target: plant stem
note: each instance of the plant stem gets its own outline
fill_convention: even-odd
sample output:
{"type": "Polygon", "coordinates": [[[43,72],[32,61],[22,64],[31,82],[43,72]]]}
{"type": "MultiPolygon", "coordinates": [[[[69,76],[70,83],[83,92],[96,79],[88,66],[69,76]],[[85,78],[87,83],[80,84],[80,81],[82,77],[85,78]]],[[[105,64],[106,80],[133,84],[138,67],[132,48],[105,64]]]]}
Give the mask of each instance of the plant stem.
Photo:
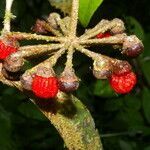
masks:
{"type": "Polygon", "coordinates": [[[91,44],[97,44],[95,45],[102,44],[100,45],[105,44],[112,44],[110,45],[115,44],[122,44],[126,36],[126,34],[119,34],[117,35],[105,38],[99,39],[86,39],[88,40],[84,39],[81,39],[80,44],[86,44],[84,45],[91,44]]]}
{"type": "Polygon", "coordinates": [[[40,45],[30,46],[26,46],[20,47],[18,52],[17,52],[21,57],[26,58],[42,54],[47,53],[47,54],[54,51],[55,50],[59,49],[64,46],[62,45],[64,44],[49,44],[49,45],[47,44],[45,45],[40,45]]]}
{"type": "Polygon", "coordinates": [[[66,49],[65,48],[61,48],[60,50],[56,52],[53,56],[48,59],[50,60],[46,60],[51,64],[52,68],[57,62],[57,61],[59,58],[60,57],[65,53],[66,49]]]}
{"type": "Polygon", "coordinates": [[[101,22],[97,25],[88,33],[88,32],[82,35],[81,38],[84,39],[90,39],[94,37],[100,33],[104,33],[109,30],[110,30],[115,27],[118,26],[120,26],[120,20],[116,19],[114,19],[111,21],[104,20],[101,24],[101,22]]]}
{"type": "Polygon", "coordinates": [[[73,58],[74,48],[71,46],[70,46],[67,53],[67,60],[65,66],[65,70],[72,70],[73,65],[72,60],[73,62],[73,58]]]}
{"type": "Polygon", "coordinates": [[[104,19],[100,21],[95,27],[91,29],[87,29],[85,32],[80,38],[85,39],[89,39],[87,38],[91,36],[90,35],[96,32],[97,30],[105,28],[103,27],[109,23],[111,22],[109,21],[104,19]]]}
{"type": "Polygon", "coordinates": [[[54,66],[56,63],[58,58],[61,57],[62,54],[66,52],[64,51],[67,49],[64,48],[59,49],[57,52],[56,52],[53,54],[54,55],[44,61],[33,67],[25,72],[25,73],[29,73],[36,72],[36,69],[41,66],[48,67],[49,68],[50,66],[50,68],[54,66]]]}
{"type": "Polygon", "coordinates": [[[56,109],[55,108],[55,113],[51,112],[51,108],[46,108],[42,106],[38,103],[38,105],[41,110],[44,114],[51,122],[56,128],[63,139],[67,148],[70,150],[103,150],[97,130],[95,129],[95,125],[91,115],[87,109],[77,98],[72,95],[68,95],[61,92],[57,95],[57,99],[58,103],[54,104],[56,109]]]}
{"type": "Polygon", "coordinates": [[[78,20],[78,14],[79,4],[79,0],[72,0],[72,9],[71,13],[70,28],[70,35],[71,37],[75,37],[76,36],[76,32],[78,20]]]}
{"type": "Polygon", "coordinates": [[[51,26],[49,25],[51,24],[45,23],[45,26],[44,26],[46,30],[50,32],[56,36],[58,37],[62,37],[63,36],[62,33],[61,33],[57,30],[55,29],[51,26]]]}
{"type": "Polygon", "coordinates": [[[64,35],[68,35],[68,31],[62,19],[57,19],[57,22],[60,27],[60,28],[64,35]]]}
{"type": "Polygon", "coordinates": [[[14,0],[6,0],[6,4],[5,13],[4,20],[3,24],[4,24],[3,32],[5,33],[6,32],[10,32],[10,24],[11,20],[13,17],[13,15],[11,13],[11,8],[14,0]]]}
{"type": "Polygon", "coordinates": [[[22,39],[31,40],[43,40],[48,42],[52,41],[51,42],[53,41],[58,42],[62,42],[66,40],[66,38],[65,37],[61,37],[49,36],[40,35],[28,33],[14,32],[12,32],[6,35],[9,37],[11,37],[18,40],[24,40],[22,39]]]}
{"type": "Polygon", "coordinates": [[[75,48],[82,53],[91,58],[94,60],[98,58],[100,55],[101,54],[98,54],[87,49],[86,49],[83,47],[79,45],[76,45],[75,48]]]}

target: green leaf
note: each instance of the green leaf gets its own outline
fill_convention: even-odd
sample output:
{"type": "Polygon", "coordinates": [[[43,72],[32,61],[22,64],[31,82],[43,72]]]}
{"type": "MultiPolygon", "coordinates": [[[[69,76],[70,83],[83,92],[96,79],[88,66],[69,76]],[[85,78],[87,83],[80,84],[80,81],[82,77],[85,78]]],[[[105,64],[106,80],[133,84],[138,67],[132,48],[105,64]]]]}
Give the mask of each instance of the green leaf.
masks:
{"type": "Polygon", "coordinates": [[[138,23],[138,19],[137,21],[134,17],[129,16],[131,17],[127,17],[127,19],[126,17],[129,31],[131,34],[135,34],[139,39],[144,40],[144,32],[143,28],[139,22],[138,23]]]}
{"type": "Polygon", "coordinates": [[[143,106],[144,114],[148,122],[150,123],[150,90],[146,89],[144,89],[143,94],[143,106]]]}
{"type": "MultiPolygon", "coordinates": [[[[132,132],[137,134],[138,133],[142,133],[143,136],[150,136],[150,128],[148,126],[144,125],[136,125],[134,126],[129,128],[128,130],[132,132]]],[[[135,134],[134,133],[134,135],[135,135],[135,134]]]]}
{"type": "Polygon", "coordinates": [[[145,150],[150,150],[150,146],[149,146],[144,149],[145,150]]]}
{"type": "Polygon", "coordinates": [[[121,140],[119,142],[121,149],[122,150],[132,150],[132,145],[128,142],[121,140]]]}
{"type": "Polygon", "coordinates": [[[123,101],[120,99],[110,99],[112,100],[108,100],[106,101],[104,106],[105,110],[106,111],[111,112],[120,110],[123,106],[123,102],[122,104],[123,101]]]}
{"type": "Polygon", "coordinates": [[[24,17],[24,13],[26,13],[25,10],[26,12],[26,7],[19,7],[21,6],[25,6],[26,4],[26,2],[24,1],[15,0],[13,3],[12,10],[13,15],[17,16],[17,18],[24,17]]]}
{"type": "MultiPolygon", "coordinates": [[[[141,66],[141,68],[144,74],[144,75],[149,83],[150,83],[150,77],[149,79],[150,71],[150,66],[149,68],[150,64],[150,60],[146,61],[143,60],[141,63],[142,68],[141,66]]],[[[150,59],[150,56],[146,57],[148,58],[149,57],[150,59]]],[[[145,57],[145,59],[146,59],[146,58],[145,57]]]]}
{"type": "Polygon", "coordinates": [[[41,113],[35,105],[31,103],[24,103],[22,104],[21,104],[19,108],[19,112],[26,116],[26,117],[34,119],[40,120],[44,121],[42,120],[46,120],[45,116],[41,113]]]}
{"type": "Polygon", "coordinates": [[[150,62],[150,49],[149,51],[150,45],[150,41],[149,43],[150,39],[150,33],[146,33],[145,36],[143,43],[144,45],[144,52],[140,55],[142,56],[141,59],[139,59],[141,66],[141,68],[143,72],[145,77],[150,84],[150,77],[149,79],[150,70],[150,66],[149,68],[150,62]]]}
{"type": "Polygon", "coordinates": [[[3,0],[4,1],[0,1],[0,18],[3,18],[4,17],[5,9],[5,1],[3,0]]]}
{"type": "Polygon", "coordinates": [[[103,0],[80,0],[79,15],[79,19],[82,25],[85,27],[89,24],[90,20],[92,17],[94,13],[101,4],[102,4],[103,0]]]}
{"type": "Polygon", "coordinates": [[[127,128],[134,128],[134,126],[141,125],[145,124],[144,123],[143,117],[142,116],[140,112],[139,111],[131,110],[133,109],[128,109],[124,108],[123,110],[118,113],[115,119],[116,121],[121,123],[127,128]]]}
{"type": "Polygon", "coordinates": [[[13,142],[11,139],[11,129],[12,131],[11,126],[11,122],[9,114],[1,107],[3,106],[0,106],[0,149],[3,150],[13,150],[12,144],[13,142]]]}
{"type": "Polygon", "coordinates": [[[94,95],[102,97],[117,97],[118,95],[113,91],[108,82],[109,81],[103,80],[97,80],[95,84],[94,85],[94,92],[93,90],[94,94],[94,95]]]}
{"type": "Polygon", "coordinates": [[[145,37],[143,42],[144,46],[144,52],[142,53],[144,57],[145,56],[150,56],[150,50],[149,52],[150,45],[150,41],[149,43],[150,39],[150,33],[148,32],[149,33],[145,33],[145,37]]]}
{"type": "Polygon", "coordinates": [[[124,101],[123,101],[125,105],[125,106],[127,109],[138,110],[136,111],[140,110],[141,106],[141,100],[137,97],[133,95],[127,95],[124,97],[124,101]]]}

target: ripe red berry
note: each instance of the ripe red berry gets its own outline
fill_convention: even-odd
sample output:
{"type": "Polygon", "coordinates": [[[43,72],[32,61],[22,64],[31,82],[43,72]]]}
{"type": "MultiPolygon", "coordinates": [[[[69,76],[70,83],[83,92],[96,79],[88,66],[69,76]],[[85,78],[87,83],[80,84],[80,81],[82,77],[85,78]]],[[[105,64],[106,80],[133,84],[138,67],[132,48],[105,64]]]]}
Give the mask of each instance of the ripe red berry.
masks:
{"type": "Polygon", "coordinates": [[[6,43],[4,43],[1,39],[0,41],[0,60],[3,60],[12,53],[16,52],[17,50],[17,48],[6,43]]]}
{"type": "Polygon", "coordinates": [[[58,81],[56,77],[48,77],[48,78],[36,75],[35,76],[33,79],[32,86],[32,90],[35,95],[40,98],[46,99],[50,98],[54,98],[57,95],[58,91],[58,81]]]}
{"type": "Polygon", "coordinates": [[[114,90],[116,93],[123,94],[129,93],[133,88],[135,85],[137,81],[136,76],[133,72],[127,72],[123,74],[112,74],[112,75],[109,80],[111,86],[114,90]]]}
{"type": "Polygon", "coordinates": [[[99,33],[96,37],[99,39],[106,38],[111,36],[110,32],[106,32],[104,33],[99,33]]]}

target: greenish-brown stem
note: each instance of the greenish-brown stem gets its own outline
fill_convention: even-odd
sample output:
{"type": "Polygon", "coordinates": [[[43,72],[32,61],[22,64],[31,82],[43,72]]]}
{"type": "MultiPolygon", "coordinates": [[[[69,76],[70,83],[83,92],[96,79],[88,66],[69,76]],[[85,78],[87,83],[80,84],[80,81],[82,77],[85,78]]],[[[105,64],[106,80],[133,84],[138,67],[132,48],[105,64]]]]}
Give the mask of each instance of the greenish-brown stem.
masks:
{"type": "Polygon", "coordinates": [[[118,19],[113,19],[112,21],[104,20],[103,20],[92,29],[91,30],[87,30],[87,32],[80,37],[83,39],[90,39],[94,37],[100,33],[103,33],[107,31],[112,29],[113,28],[117,26],[121,26],[123,24],[120,24],[120,20],[118,19]]]}
{"type": "Polygon", "coordinates": [[[62,33],[61,33],[57,30],[55,29],[51,26],[49,25],[51,24],[45,23],[44,28],[48,31],[55,35],[55,36],[62,37],[63,36],[62,33]]]}
{"type": "Polygon", "coordinates": [[[63,24],[63,20],[61,18],[57,18],[56,20],[58,25],[59,25],[61,30],[65,36],[68,35],[68,31],[64,23],[63,24]]]}
{"type": "Polygon", "coordinates": [[[101,56],[99,55],[101,54],[98,54],[87,49],[80,45],[76,45],[75,48],[82,53],[91,58],[94,60],[98,58],[97,57],[101,56]]]}
{"type": "Polygon", "coordinates": [[[51,122],[56,128],[63,139],[67,148],[70,150],[102,150],[102,144],[101,144],[98,132],[95,128],[95,125],[91,115],[87,108],[75,97],[72,95],[68,95],[61,92],[58,93],[56,100],[57,98],[57,102],[52,105],[56,107],[55,108],[52,112],[51,106],[49,107],[44,107],[44,105],[39,102],[37,104],[40,109],[51,122]]]}
{"type": "Polygon", "coordinates": [[[21,57],[26,58],[39,55],[42,54],[47,53],[47,54],[52,52],[63,47],[63,44],[47,44],[43,45],[38,45],[28,46],[24,46],[20,47],[18,52],[17,52],[21,57]]]}
{"type": "Polygon", "coordinates": [[[68,49],[67,56],[67,60],[65,66],[65,70],[72,70],[73,64],[72,60],[73,62],[73,57],[74,49],[71,45],[68,49]]]}
{"type": "Polygon", "coordinates": [[[56,63],[59,57],[61,57],[62,54],[66,52],[64,51],[67,49],[63,48],[60,49],[56,52],[49,58],[35,66],[25,72],[27,73],[31,72],[29,73],[36,72],[36,69],[41,66],[44,66],[50,68],[48,67],[53,67],[56,63]]]}
{"type": "Polygon", "coordinates": [[[47,60],[45,60],[49,62],[49,63],[52,67],[56,65],[55,64],[57,63],[58,58],[59,58],[65,53],[66,49],[64,48],[62,48],[52,56],[47,60]]]}
{"type": "Polygon", "coordinates": [[[90,38],[90,35],[94,33],[98,30],[101,29],[102,30],[107,23],[108,25],[110,21],[104,19],[100,21],[94,28],[90,29],[86,29],[85,33],[79,38],[86,39],[90,38]]]}
{"type": "Polygon", "coordinates": [[[19,40],[24,40],[22,39],[31,40],[43,40],[49,42],[62,42],[66,41],[66,38],[62,37],[48,36],[33,34],[29,33],[15,32],[10,32],[12,33],[8,33],[7,36],[11,38],[13,38],[19,40]]]}
{"type": "Polygon", "coordinates": [[[125,41],[123,40],[128,36],[125,34],[117,34],[117,35],[105,38],[99,39],[94,38],[96,39],[81,39],[80,44],[86,44],[84,45],[90,44],[88,45],[93,44],[97,44],[95,45],[102,44],[100,45],[105,44],[112,44],[110,45],[115,44],[121,44],[125,41]]]}

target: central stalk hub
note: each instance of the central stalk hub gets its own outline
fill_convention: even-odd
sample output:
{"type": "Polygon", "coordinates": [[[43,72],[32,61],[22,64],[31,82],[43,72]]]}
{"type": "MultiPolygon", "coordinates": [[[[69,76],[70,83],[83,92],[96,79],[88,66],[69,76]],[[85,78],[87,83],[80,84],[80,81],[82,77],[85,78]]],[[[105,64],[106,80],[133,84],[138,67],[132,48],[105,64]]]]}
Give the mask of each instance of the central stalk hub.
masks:
{"type": "Polygon", "coordinates": [[[74,48],[74,44],[75,46],[78,42],[79,44],[79,38],[75,37],[71,37],[69,38],[68,38],[65,44],[67,48],[68,47],[73,46],[74,48]]]}

